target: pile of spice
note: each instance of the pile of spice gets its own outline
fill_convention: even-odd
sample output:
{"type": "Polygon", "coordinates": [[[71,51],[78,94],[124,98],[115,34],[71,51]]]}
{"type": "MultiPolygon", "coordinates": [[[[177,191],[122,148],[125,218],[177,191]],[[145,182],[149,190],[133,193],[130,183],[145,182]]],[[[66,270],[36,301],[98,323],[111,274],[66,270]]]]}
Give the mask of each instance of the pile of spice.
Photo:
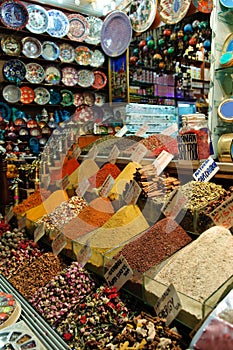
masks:
{"type": "Polygon", "coordinates": [[[47,190],[42,188],[34,191],[28,198],[24,200],[13,208],[13,212],[16,214],[24,214],[26,211],[39,205],[50,196],[51,192],[47,190]]]}
{"type": "Polygon", "coordinates": [[[123,330],[115,337],[113,341],[106,346],[103,350],[109,350],[107,349],[116,350],[140,349],[173,350],[182,350],[182,336],[178,334],[175,330],[169,328],[166,324],[166,320],[158,317],[152,317],[149,315],[142,312],[130,320],[128,320],[123,330]]]}
{"type": "Polygon", "coordinates": [[[93,147],[97,147],[97,149],[101,152],[106,146],[110,146],[115,143],[115,142],[117,138],[113,135],[103,135],[105,136],[100,136],[102,137],[89,144],[84,147],[82,147],[82,154],[88,153],[93,147]],[[102,144],[103,142],[103,146],[102,144]]]}
{"type": "Polygon", "coordinates": [[[57,181],[62,180],[67,174],[68,176],[71,175],[79,166],[79,162],[74,158],[68,159],[66,157],[62,165],[62,168],[60,167],[52,169],[50,169],[50,177],[51,181],[57,181]]]}
{"type": "Polygon", "coordinates": [[[50,325],[55,326],[63,319],[65,319],[68,312],[74,308],[77,304],[82,302],[86,296],[93,292],[95,285],[94,278],[76,262],[72,262],[70,266],[65,269],[58,275],[51,279],[50,282],[36,291],[30,300],[31,303],[50,325]]]}
{"type": "Polygon", "coordinates": [[[75,241],[79,236],[80,237],[94,230],[99,227],[103,226],[112,216],[114,213],[114,209],[111,203],[111,201],[107,198],[102,197],[98,197],[91,201],[89,205],[85,206],[79,214],[67,224],[63,228],[63,232],[65,236],[75,241]]]}
{"type": "Polygon", "coordinates": [[[120,298],[119,294],[115,288],[115,287],[110,288],[107,286],[101,286],[89,295],[71,311],[63,321],[58,325],[57,329],[64,339],[68,341],[69,346],[73,349],[104,349],[107,344],[121,331],[128,320],[129,313],[127,308],[120,298]]]}
{"type": "Polygon", "coordinates": [[[92,187],[98,188],[103,185],[104,182],[109,175],[111,175],[115,180],[117,177],[121,172],[117,165],[110,163],[105,163],[98,171],[97,173],[88,179],[92,187]]]}
{"type": "Polygon", "coordinates": [[[173,138],[170,136],[162,134],[158,134],[154,135],[151,135],[144,139],[140,141],[154,156],[157,156],[164,150],[176,156],[178,155],[178,145],[177,140],[173,138]]]}
{"type": "Polygon", "coordinates": [[[125,245],[116,258],[120,255],[124,256],[133,270],[143,273],[150,269],[152,267],[158,264],[189,243],[193,240],[190,237],[175,221],[171,219],[166,218],[159,221],[136,238],[131,241],[125,245]],[[156,249],[152,249],[152,247],[156,247],[156,249]]]}
{"type": "Polygon", "coordinates": [[[37,290],[47,284],[52,278],[60,273],[66,266],[64,262],[59,258],[52,253],[48,252],[43,254],[30,264],[27,266],[19,267],[17,274],[10,278],[9,281],[27,300],[30,299],[37,290]]]}

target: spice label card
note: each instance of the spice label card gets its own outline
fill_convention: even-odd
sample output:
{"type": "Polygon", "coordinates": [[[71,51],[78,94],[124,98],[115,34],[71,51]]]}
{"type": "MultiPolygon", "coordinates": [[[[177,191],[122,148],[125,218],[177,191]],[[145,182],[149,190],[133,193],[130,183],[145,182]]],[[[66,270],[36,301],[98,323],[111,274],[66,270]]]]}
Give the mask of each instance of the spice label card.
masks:
{"type": "Polygon", "coordinates": [[[117,137],[121,137],[125,135],[127,133],[128,129],[126,125],[124,126],[113,136],[117,137]]]}
{"type": "Polygon", "coordinates": [[[26,221],[27,217],[26,214],[18,220],[18,229],[20,230],[26,227],[26,221]]]}
{"type": "Polygon", "coordinates": [[[108,195],[108,194],[111,190],[115,182],[114,178],[109,174],[105,181],[104,182],[102,186],[102,188],[101,188],[99,193],[101,197],[105,197],[105,199],[108,195]]]}
{"type": "Polygon", "coordinates": [[[149,127],[148,126],[146,123],[144,124],[142,124],[144,125],[140,128],[138,130],[135,134],[135,136],[143,137],[146,133],[147,132],[149,127]]]}
{"type": "Polygon", "coordinates": [[[36,229],[34,231],[34,242],[37,242],[44,236],[45,232],[44,225],[44,221],[42,224],[38,225],[36,229]]]}
{"type": "Polygon", "coordinates": [[[77,254],[76,256],[77,260],[77,261],[81,267],[84,267],[88,261],[89,259],[92,255],[92,253],[90,245],[90,241],[88,239],[87,241],[77,254]]]}
{"type": "Polygon", "coordinates": [[[170,162],[174,157],[174,155],[173,155],[168,152],[164,150],[163,150],[155,160],[153,163],[153,164],[156,169],[157,175],[160,175],[170,162]]]}
{"type": "Polygon", "coordinates": [[[12,218],[13,218],[14,214],[13,210],[13,206],[11,206],[9,210],[5,216],[4,221],[6,222],[4,223],[9,223],[12,218]]]}
{"type": "Polygon", "coordinates": [[[138,144],[134,151],[133,152],[130,158],[132,162],[135,162],[140,163],[141,161],[148,151],[148,149],[142,144],[138,144]]]}
{"type": "Polygon", "coordinates": [[[193,176],[196,181],[207,182],[218,172],[219,168],[216,162],[210,156],[206,161],[202,163],[202,164],[196,171],[193,175],[193,176]]]}
{"type": "Polygon", "coordinates": [[[179,189],[175,189],[170,195],[167,202],[164,204],[161,210],[166,217],[171,217],[169,218],[175,219],[184,206],[188,201],[188,200],[182,193],[179,189]]]}
{"type": "Polygon", "coordinates": [[[142,190],[141,188],[135,180],[132,180],[130,184],[130,186],[126,193],[125,195],[124,193],[124,199],[125,201],[128,205],[131,204],[135,205],[137,202],[139,196],[142,190]]]}
{"type": "Polygon", "coordinates": [[[178,131],[178,125],[179,124],[175,123],[173,124],[169,127],[165,129],[161,132],[162,134],[170,136],[174,134],[178,131]]]}
{"type": "Polygon", "coordinates": [[[83,177],[83,179],[78,183],[78,187],[76,188],[76,192],[77,196],[79,196],[83,197],[88,188],[89,188],[90,184],[89,180],[85,177],[83,177]]]}
{"type": "Polygon", "coordinates": [[[120,153],[120,152],[117,146],[115,144],[111,151],[108,157],[108,162],[115,163],[115,162],[118,157],[120,153]]]}
{"type": "Polygon", "coordinates": [[[66,243],[66,238],[63,232],[60,232],[55,238],[52,243],[52,250],[54,255],[58,255],[65,247],[67,242],[66,243]]]}
{"type": "Polygon", "coordinates": [[[104,276],[109,286],[111,287],[115,286],[118,291],[126,282],[128,280],[133,276],[133,272],[126,259],[122,256],[120,256],[118,260],[113,264],[104,276]]]}
{"type": "Polygon", "coordinates": [[[220,226],[222,226],[228,229],[231,229],[229,228],[233,227],[233,196],[232,196],[225,201],[209,214],[210,217],[215,224],[215,225],[220,226]]]}
{"type": "Polygon", "coordinates": [[[88,158],[94,160],[96,157],[98,153],[98,149],[96,145],[94,145],[88,153],[88,158]]]}
{"type": "Polygon", "coordinates": [[[158,317],[167,319],[166,320],[166,325],[168,326],[176,317],[182,308],[181,303],[181,302],[175,289],[172,283],[165,291],[162,296],[161,296],[157,302],[154,307],[156,313],[158,317]]]}

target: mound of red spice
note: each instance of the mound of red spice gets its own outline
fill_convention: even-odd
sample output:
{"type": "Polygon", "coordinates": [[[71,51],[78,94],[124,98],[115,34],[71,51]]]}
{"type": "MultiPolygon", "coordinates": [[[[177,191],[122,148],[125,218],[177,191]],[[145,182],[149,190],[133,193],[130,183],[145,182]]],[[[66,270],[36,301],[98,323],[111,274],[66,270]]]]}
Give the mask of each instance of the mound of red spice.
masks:
{"type": "Polygon", "coordinates": [[[98,172],[89,178],[89,181],[92,187],[98,188],[98,187],[102,186],[108,175],[110,175],[115,179],[119,175],[121,171],[120,170],[115,164],[109,163],[105,163],[99,170],[98,172]]]}

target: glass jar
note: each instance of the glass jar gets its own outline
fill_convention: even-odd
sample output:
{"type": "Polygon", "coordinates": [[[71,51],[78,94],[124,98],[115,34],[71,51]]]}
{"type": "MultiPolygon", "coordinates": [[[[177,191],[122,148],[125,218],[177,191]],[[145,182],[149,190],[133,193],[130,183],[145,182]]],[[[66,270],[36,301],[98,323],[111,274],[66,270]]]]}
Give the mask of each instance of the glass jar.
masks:
{"type": "Polygon", "coordinates": [[[186,160],[206,160],[210,155],[210,134],[207,123],[207,120],[204,114],[197,113],[195,114],[182,115],[182,126],[179,132],[178,139],[179,159],[186,160]]]}

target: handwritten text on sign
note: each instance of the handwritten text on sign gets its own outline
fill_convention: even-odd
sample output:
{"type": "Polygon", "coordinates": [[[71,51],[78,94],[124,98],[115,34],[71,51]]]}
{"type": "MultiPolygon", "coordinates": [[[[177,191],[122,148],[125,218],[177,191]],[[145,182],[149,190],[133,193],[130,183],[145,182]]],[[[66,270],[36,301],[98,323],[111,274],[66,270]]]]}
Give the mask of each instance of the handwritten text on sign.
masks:
{"type": "Polygon", "coordinates": [[[182,192],[177,189],[175,189],[170,195],[167,202],[163,205],[162,209],[161,209],[165,216],[170,218],[175,219],[176,217],[182,209],[187,202],[188,201],[186,197],[182,194],[182,192]]]}
{"type": "Polygon", "coordinates": [[[135,135],[138,136],[143,137],[144,135],[148,130],[148,125],[147,124],[143,124],[143,126],[137,131],[135,135]]]}
{"type": "Polygon", "coordinates": [[[157,175],[160,175],[167,166],[171,161],[174,157],[174,155],[173,155],[168,152],[164,150],[163,150],[155,160],[153,163],[156,169],[157,175]]]}
{"type": "Polygon", "coordinates": [[[138,198],[142,190],[138,184],[135,180],[132,180],[129,188],[124,198],[126,203],[129,205],[129,204],[133,204],[133,205],[137,203],[138,198]]]}
{"type": "Polygon", "coordinates": [[[232,227],[233,227],[233,196],[230,197],[230,198],[225,201],[209,214],[209,215],[215,224],[215,225],[219,225],[229,229],[232,227]]]}
{"type": "Polygon", "coordinates": [[[58,255],[62,250],[63,249],[65,248],[66,244],[66,238],[63,232],[60,232],[55,238],[52,243],[52,250],[54,255],[58,255]]]}
{"type": "Polygon", "coordinates": [[[42,224],[38,225],[36,229],[34,231],[34,242],[38,242],[40,239],[41,238],[43,237],[45,233],[44,226],[44,221],[42,224]]]}
{"type": "Polygon", "coordinates": [[[173,285],[171,284],[159,299],[156,304],[154,308],[156,313],[158,317],[165,318],[166,320],[166,324],[169,325],[176,317],[180,311],[182,307],[181,308],[181,303],[179,298],[173,285]]]}
{"type": "Polygon", "coordinates": [[[135,162],[140,163],[140,162],[146,154],[148,151],[148,150],[144,145],[139,143],[133,152],[130,158],[131,160],[131,161],[135,162]]]}
{"type": "Polygon", "coordinates": [[[101,197],[107,197],[108,193],[109,193],[113,186],[115,181],[113,177],[109,174],[107,178],[105,180],[99,193],[101,197]]]}
{"type": "Polygon", "coordinates": [[[203,182],[207,182],[216,174],[219,169],[219,168],[214,160],[210,157],[196,170],[196,171],[193,175],[194,179],[197,181],[203,182]]]}
{"type": "Polygon", "coordinates": [[[122,256],[120,256],[120,257],[110,268],[104,276],[109,286],[112,287],[114,286],[119,290],[133,274],[133,272],[128,263],[126,259],[122,256]]]}

